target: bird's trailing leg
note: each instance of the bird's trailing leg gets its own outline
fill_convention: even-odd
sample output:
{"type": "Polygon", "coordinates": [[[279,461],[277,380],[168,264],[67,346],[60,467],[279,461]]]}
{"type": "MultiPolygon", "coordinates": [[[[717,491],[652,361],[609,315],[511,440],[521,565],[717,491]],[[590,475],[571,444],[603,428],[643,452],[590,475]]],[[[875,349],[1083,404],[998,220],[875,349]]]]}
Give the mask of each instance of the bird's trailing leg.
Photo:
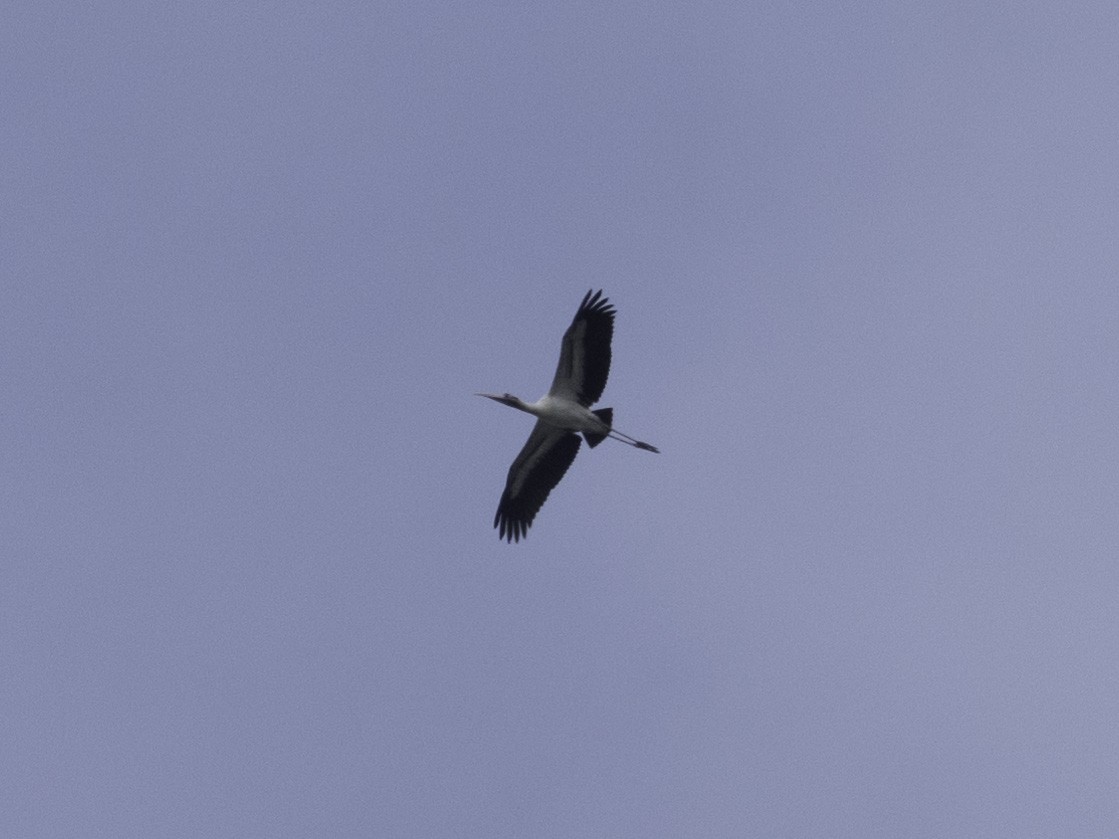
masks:
{"type": "Polygon", "coordinates": [[[658,449],[650,444],[635,439],[612,428],[608,434],[611,438],[632,446],[636,448],[656,453],[660,453],[658,449]]]}

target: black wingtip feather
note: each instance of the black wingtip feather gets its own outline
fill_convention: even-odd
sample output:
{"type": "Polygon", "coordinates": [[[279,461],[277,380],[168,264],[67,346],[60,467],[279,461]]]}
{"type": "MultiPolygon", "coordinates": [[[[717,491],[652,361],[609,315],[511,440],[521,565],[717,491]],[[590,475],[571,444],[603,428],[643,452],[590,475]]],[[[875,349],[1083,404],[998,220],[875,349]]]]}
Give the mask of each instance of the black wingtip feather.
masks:
{"type": "Polygon", "coordinates": [[[596,291],[591,288],[586,294],[581,302],[577,315],[590,313],[606,315],[612,317],[616,314],[616,310],[609,301],[609,298],[603,297],[603,292],[601,289],[596,291]]]}

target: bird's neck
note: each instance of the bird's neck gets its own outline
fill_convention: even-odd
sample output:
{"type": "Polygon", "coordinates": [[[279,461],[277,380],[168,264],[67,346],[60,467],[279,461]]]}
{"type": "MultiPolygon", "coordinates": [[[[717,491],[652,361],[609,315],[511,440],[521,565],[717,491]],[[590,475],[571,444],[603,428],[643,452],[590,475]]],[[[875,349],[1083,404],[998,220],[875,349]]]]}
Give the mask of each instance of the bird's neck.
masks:
{"type": "Polygon", "coordinates": [[[511,397],[507,404],[519,410],[536,415],[538,405],[535,403],[528,403],[518,397],[511,397]]]}

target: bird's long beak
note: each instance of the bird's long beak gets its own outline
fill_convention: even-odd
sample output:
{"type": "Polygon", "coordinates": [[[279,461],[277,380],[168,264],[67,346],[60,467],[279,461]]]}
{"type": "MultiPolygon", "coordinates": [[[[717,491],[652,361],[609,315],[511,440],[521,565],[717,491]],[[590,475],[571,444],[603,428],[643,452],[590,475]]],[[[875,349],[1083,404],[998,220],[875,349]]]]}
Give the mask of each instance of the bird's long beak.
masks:
{"type": "Polygon", "coordinates": [[[504,405],[517,408],[521,410],[526,410],[520,400],[513,396],[507,393],[503,394],[477,393],[476,395],[488,398],[504,405]]]}

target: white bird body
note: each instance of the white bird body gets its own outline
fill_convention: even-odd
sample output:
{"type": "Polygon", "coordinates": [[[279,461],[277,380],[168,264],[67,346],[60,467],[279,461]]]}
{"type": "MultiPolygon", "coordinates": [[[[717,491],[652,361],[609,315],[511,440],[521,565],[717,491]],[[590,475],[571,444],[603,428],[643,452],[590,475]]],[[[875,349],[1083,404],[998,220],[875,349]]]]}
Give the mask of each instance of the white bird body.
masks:
{"type": "Polygon", "coordinates": [[[525,536],[536,514],[551,491],[567,471],[581,445],[580,432],[592,448],[608,437],[643,450],[658,452],[655,447],[622,434],[612,427],[612,408],[589,409],[602,395],[609,372],[614,310],[602,293],[588,291],[563,339],[559,364],[549,392],[534,403],[527,403],[512,394],[478,394],[534,415],[538,419],[528,440],[512,464],[494,522],[500,537],[514,542],[525,536]]]}
{"type": "Polygon", "coordinates": [[[523,410],[534,415],[549,425],[561,429],[576,432],[586,432],[606,434],[609,430],[609,425],[604,422],[588,408],[567,398],[553,396],[549,394],[540,398],[537,402],[524,404],[523,410]]]}

